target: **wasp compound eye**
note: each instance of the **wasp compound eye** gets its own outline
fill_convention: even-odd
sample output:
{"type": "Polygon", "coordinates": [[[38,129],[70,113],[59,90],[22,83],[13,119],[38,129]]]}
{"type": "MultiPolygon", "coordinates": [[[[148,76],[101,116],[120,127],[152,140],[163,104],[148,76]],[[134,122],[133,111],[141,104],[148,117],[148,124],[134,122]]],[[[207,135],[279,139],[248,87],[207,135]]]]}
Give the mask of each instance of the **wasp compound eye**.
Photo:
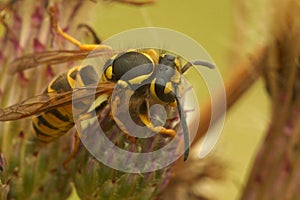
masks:
{"type": "Polygon", "coordinates": [[[175,70],[171,67],[163,64],[159,64],[154,74],[154,77],[151,83],[150,88],[151,95],[163,103],[167,104],[172,103],[175,101],[174,92],[174,84],[172,81],[173,77],[177,75],[175,70]]]}

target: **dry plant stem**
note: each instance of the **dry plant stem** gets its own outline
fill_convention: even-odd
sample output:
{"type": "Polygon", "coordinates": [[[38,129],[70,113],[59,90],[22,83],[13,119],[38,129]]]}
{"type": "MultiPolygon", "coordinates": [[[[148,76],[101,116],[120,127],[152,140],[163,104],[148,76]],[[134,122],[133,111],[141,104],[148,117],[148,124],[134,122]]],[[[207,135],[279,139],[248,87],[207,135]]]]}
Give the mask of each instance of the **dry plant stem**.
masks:
{"type": "MultiPolygon", "coordinates": [[[[275,106],[276,110],[273,110],[273,118],[263,145],[258,153],[249,179],[241,199],[246,200],[284,199],[291,200],[300,198],[300,194],[298,190],[300,186],[300,173],[299,169],[300,165],[300,156],[299,140],[300,136],[299,117],[299,102],[295,105],[291,104],[290,94],[287,94],[287,98],[284,103],[281,103],[281,106],[275,106]]],[[[296,73],[291,73],[294,71],[292,68],[289,81],[295,79],[296,73]]],[[[274,105],[279,105],[279,102],[274,101],[274,105]]],[[[291,94],[291,90],[287,92],[291,94]]]]}
{"type": "Polygon", "coordinates": [[[270,90],[270,97],[272,101],[272,119],[264,142],[260,148],[255,160],[250,176],[241,199],[246,200],[266,200],[270,199],[275,200],[296,200],[300,199],[300,192],[299,194],[300,182],[300,117],[299,113],[300,107],[299,86],[300,78],[299,74],[300,60],[300,47],[299,36],[300,24],[299,17],[300,5],[298,0],[279,0],[273,5],[276,5],[273,16],[275,22],[270,34],[272,36],[269,41],[268,60],[267,66],[265,74],[266,78],[266,82],[270,90]]]}
{"type": "MultiPolygon", "coordinates": [[[[250,56],[246,58],[239,64],[234,68],[234,72],[231,76],[225,83],[225,87],[227,106],[228,111],[234,103],[251,87],[260,76],[265,63],[266,47],[260,47],[255,50],[250,56]]],[[[200,112],[201,119],[198,127],[198,131],[193,142],[193,145],[200,141],[207,131],[210,126],[213,126],[224,113],[217,113],[217,118],[212,121],[211,116],[211,102],[209,98],[206,103],[200,107],[200,112]]],[[[189,162],[182,162],[180,158],[176,165],[179,169],[189,162]]]]}

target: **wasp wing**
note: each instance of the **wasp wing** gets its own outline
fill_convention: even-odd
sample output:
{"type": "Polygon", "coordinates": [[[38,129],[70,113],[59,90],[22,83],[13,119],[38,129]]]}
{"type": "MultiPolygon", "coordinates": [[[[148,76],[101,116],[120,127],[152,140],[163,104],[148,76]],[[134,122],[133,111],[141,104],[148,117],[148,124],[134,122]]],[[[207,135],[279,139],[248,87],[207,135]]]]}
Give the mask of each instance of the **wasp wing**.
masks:
{"type": "Polygon", "coordinates": [[[28,69],[37,67],[38,65],[47,64],[54,65],[52,64],[66,63],[66,62],[82,60],[87,58],[91,58],[101,56],[111,56],[121,51],[103,50],[97,50],[97,49],[92,51],[80,50],[67,50],[47,51],[39,52],[23,56],[15,59],[11,64],[9,73],[12,74],[28,69]]]}
{"type": "Polygon", "coordinates": [[[109,82],[105,82],[98,85],[91,85],[84,87],[80,88],[76,88],[71,91],[66,91],[58,93],[47,93],[32,97],[21,102],[6,108],[0,110],[0,121],[8,121],[15,120],[31,116],[40,114],[47,111],[63,106],[72,104],[72,101],[79,101],[86,98],[93,96],[98,96],[102,94],[108,94],[112,93],[113,89],[114,89],[115,83],[109,82]],[[74,92],[77,94],[73,96],[74,92]]]}

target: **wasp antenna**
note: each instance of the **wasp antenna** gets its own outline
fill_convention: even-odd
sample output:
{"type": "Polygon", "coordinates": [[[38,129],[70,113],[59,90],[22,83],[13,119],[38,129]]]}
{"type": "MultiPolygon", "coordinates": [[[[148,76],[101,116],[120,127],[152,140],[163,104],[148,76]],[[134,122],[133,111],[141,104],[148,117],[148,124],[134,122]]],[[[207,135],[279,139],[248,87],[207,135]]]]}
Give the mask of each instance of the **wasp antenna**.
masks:
{"type": "Polygon", "coordinates": [[[216,65],[208,61],[202,60],[197,60],[190,62],[194,65],[201,65],[209,68],[212,69],[216,67],[216,65]]]}
{"type": "Polygon", "coordinates": [[[182,70],[182,74],[183,73],[188,70],[191,66],[198,65],[204,66],[209,68],[212,69],[216,67],[215,64],[212,63],[208,61],[202,60],[196,60],[194,61],[190,61],[188,62],[183,66],[181,72],[182,70]]]}
{"type": "Polygon", "coordinates": [[[179,87],[175,86],[175,93],[177,104],[177,108],[179,113],[181,126],[182,126],[184,138],[184,161],[186,161],[189,155],[190,147],[190,137],[186,120],[183,109],[182,108],[180,101],[180,97],[179,95],[178,88],[179,87]]]}

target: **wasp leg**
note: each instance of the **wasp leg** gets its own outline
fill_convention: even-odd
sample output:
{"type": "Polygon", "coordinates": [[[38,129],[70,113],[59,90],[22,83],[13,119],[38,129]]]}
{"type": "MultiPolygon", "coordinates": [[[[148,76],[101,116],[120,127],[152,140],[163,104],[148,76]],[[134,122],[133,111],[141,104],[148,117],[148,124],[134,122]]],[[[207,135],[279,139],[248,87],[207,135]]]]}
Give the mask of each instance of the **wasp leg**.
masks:
{"type": "Polygon", "coordinates": [[[120,103],[120,99],[119,97],[115,97],[114,101],[111,106],[110,117],[115,121],[117,125],[124,133],[129,141],[133,143],[136,143],[137,138],[133,136],[130,135],[130,134],[123,123],[121,123],[123,122],[116,117],[118,116],[114,116],[113,112],[114,113],[117,113],[117,108],[120,103]]]}
{"type": "Polygon", "coordinates": [[[175,91],[177,104],[177,108],[179,113],[181,125],[183,130],[184,140],[184,150],[185,148],[184,155],[184,161],[186,161],[189,155],[190,149],[190,138],[189,134],[188,127],[184,113],[184,111],[181,105],[180,97],[179,92],[178,86],[176,84],[175,89],[175,91]]]}
{"type": "Polygon", "coordinates": [[[141,120],[150,130],[155,132],[158,133],[171,136],[171,137],[175,137],[176,133],[175,130],[171,129],[167,129],[162,126],[153,126],[149,118],[149,105],[148,101],[145,101],[145,106],[144,104],[145,109],[143,110],[140,109],[139,116],[141,120]]]}
{"type": "MultiPolygon", "coordinates": [[[[70,155],[65,159],[63,163],[63,167],[66,169],[68,169],[67,166],[71,160],[75,157],[78,151],[80,143],[80,137],[79,132],[83,132],[81,131],[83,130],[80,122],[85,120],[90,119],[93,117],[94,117],[94,110],[91,111],[80,116],[77,120],[78,123],[76,123],[77,127],[75,129],[76,131],[74,141],[73,149],[70,155]]],[[[96,108],[96,113],[97,113],[103,109],[103,106],[102,107],[101,105],[96,108]]],[[[102,104],[104,105],[106,104],[102,104]]]]}
{"type": "Polygon", "coordinates": [[[111,50],[112,48],[110,46],[101,44],[100,45],[96,44],[83,44],[79,41],[73,37],[62,30],[57,21],[57,19],[55,15],[55,8],[53,7],[52,6],[49,10],[50,17],[52,26],[57,34],[61,36],[70,42],[79,47],[80,51],[81,50],[91,51],[95,49],[100,50],[111,50]]]}
{"type": "Polygon", "coordinates": [[[87,29],[88,33],[89,31],[92,36],[95,44],[100,44],[101,42],[101,40],[93,29],[92,27],[87,24],[80,24],[79,23],[78,28],[83,28],[87,29]]]}
{"type": "Polygon", "coordinates": [[[64,160],[62,166],[63,164],[64,169],[68,169],[67,165],[68,165],[71,160],[75,157],[78,151],[80,143],[80,139],[77,129],[74,136],[74,138],[75,136],[74,141],[73,149],[70,155],[64,160]]]}

